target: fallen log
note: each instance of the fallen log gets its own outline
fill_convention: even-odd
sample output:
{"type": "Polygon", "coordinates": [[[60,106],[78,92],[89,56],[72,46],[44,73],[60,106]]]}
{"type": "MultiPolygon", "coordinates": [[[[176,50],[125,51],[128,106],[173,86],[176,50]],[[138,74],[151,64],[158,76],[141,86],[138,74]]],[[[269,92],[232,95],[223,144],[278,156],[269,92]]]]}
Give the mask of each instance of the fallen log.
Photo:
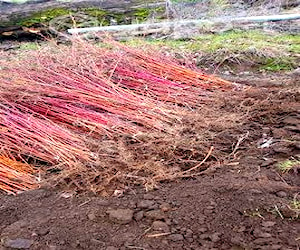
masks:
{"type": "Polygon", "coordinates": [[[56,8],[65,9],[95,8],[110,12],[119,13],[124,13],[144,8],[154,8],[160,6],[164,6],[164,1],[146,0],[147,1],[135,0],[112,0],[106,1],[84,0],[63,1],[51,0],[39,0],[37,1],[29,1],[22,4],[17,4],[0,1],[0,25],[3,26],[8,23],[16,22],[21,19],[27,18],[33,15],[49,9],[58,9],[56,8]]]}
{"type": "Polygon", "coordinates": [[[153,12],[159,11],[163,14],[164,10],[165,2],[161,0],[148,0],[144,1],[138,0],[111,0],[107,1],[85,0],[62,1],[60,0],[35,0],[27,1],[21,4],[12,3],[2,0],[0,0],[0,37],[7,37],[8,33],[6,32],[16,31],[12,33],[15,36],[28,32],[22,27],[33,28],[40,28],[40,30],[48,30],[49,24],[51,23],[59,26],[58,28],[54,27],[55,30],[65,30],[73,26],[75,22],[79,27],[91,25],[110,25],[113,21],[118,24],[131,23],[136,20],[143,21],[153,12]]]}

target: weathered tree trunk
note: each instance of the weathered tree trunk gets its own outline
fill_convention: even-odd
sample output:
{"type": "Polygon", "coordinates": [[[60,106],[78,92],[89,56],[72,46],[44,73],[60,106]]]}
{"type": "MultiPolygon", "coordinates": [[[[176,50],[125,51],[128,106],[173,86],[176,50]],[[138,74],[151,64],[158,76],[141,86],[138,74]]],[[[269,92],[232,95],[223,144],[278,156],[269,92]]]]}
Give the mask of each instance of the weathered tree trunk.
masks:
{"type": "MultiPolygon", "coordinates": [[[[126,15],[130,13],[137,17],[141,17],[141,10],[146,14],[147,14],[145,10],[152,9],[157,9],[164,6],[164,0],[148,0],[144,1],[138,0],[76,0],[69,1],[47,0],[33,0],[20,4],[11,3],[0,0],[0,38],[4,36],[9,36],[13,33],[17,33],[28,32],[28,28],[24,30],[24,26],[30,27],[32,20],[36,20],[33,26],[37,26],[39,17],[47,19],[49,22],[49,16],[47,17],[39,16],[40,13],[45,13],[45,11],[67,12],[69,10],[75,13],[84,9],[90,9],[102,11],[106,13],[112,13],[112,17],[114,16],[126,15]]],[[[49,24],[47,22],[41,24],[49,24]]]]}

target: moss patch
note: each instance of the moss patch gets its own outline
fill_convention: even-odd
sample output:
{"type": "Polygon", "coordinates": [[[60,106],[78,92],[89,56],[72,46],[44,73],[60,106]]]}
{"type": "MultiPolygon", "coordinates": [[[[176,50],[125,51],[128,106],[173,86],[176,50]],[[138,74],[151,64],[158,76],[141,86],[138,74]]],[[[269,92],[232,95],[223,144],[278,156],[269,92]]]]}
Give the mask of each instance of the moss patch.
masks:
{"type": "Polygon", "coordinates": [[[86,15],[97,19],[100,25],[110,25],[112,19],[118,24],[129,24],[133,22],[142,22],[146,20],[152,13],[158,13],[162,14],[165,10],[161,7],[152,9],[150,8],[138,8],[132,11],[125,13],[114,12],[110,12],[97,8],[89,7],[91,8],[81,8],[76,10],[72,9],[58,8],[50,9],[40,12],[28,17],[24,18],[20,18],[15,21],[14,24],[27,27],[46,25],[53,19],[58,17],[70,15],[70,22],[71,20],[71,16],[76,16],[76,13],[81,13],[86,15]]]}
{"type": "Polygon", "coordinates": [[[26,50],[24,51],[31,50],[37,50],[41,47],[40,46],[38,43],[30,42],[23,42],[25,43],[21,43],[19,49],[20,50],[26,50]]]}
{"type": "Polygon", "coordinates": [[[61,16],[70,14],[72,11],[62,8],[54,8],[56,9],[51,9],[40,12],[33,15],[27,18],[23,19],[17,21],[17,25],[24,26],[28,27],[40,24],[43,24],[47,23],[54,18],[61,16]]]}

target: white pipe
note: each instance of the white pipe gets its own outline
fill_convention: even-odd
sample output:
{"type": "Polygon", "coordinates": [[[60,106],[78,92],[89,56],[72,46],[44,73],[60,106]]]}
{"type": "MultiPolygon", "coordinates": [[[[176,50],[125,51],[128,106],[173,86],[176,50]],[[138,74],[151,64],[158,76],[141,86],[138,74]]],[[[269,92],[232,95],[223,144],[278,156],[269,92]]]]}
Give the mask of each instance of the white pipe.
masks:
{"type": "Polygon", "coordinates": [[[227,20],[222,19],[210,20],[187,20],[171,21],[155,23],[150,23],[138,24],[126,25],[104,26],[98,27],[80,28],[68,29],[68,33],[73,34],[85,33],[90,32],[106,32],[127,31],[139,29],[151,28],[158,27],[156,28],[166,27],[190,25],[194,25],[195,26],[201,24],[215,23],[222,22],[235,22],[239,23],[246,22],[261,22],[276,21],[293,20],[300,19],[300,14],[286,14],[284,15],[258,16],[246,17],[234,18],[227,20]]]}
{"type": "Polygon", "coordinates": [[[138,24],[124,25],[104,26],[97,27],[81,28],[68,29],[69,34],[74,34],[90,32],[97,32],[101,31],[103,32],[118,31],[123,30],[121,31],[126,31],[133,30],[141,28],[154,27],[171,26],[175,24],[178,25],[182,26],[182,25],[194,23],[197,24],[208,22],[207,20],[183,20],[179,21],[172,21],[168,22],[150,23],[138,24]]]}
{"type": "Polygon", "coordinates": [[[300,14],[286,14],[282,15],[278,15],[264,16],[260,16],[244,17],[232,19],[235,21],[247,21],[262,22],[275,21],[292,20],[300,19],[300,14]]]}

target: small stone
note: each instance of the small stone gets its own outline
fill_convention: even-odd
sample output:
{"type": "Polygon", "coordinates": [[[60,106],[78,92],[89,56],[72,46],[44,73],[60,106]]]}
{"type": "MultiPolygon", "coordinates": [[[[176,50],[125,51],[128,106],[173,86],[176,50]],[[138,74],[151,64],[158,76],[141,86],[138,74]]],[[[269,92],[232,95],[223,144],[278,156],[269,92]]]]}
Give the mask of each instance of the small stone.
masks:
{"type": "Polygon", "coordinates": [[[266,160],[259,165],[262,167],[267,167],[271,165],[276,162],[274,159],[268,159],[266,160]]]}
{"type": "Polygon", "coordinates": [[[175,219],[172,220],[174,225],[178,225],[180,223],[175,219]]]}
{"type": "Polygon", "coordinates": [[[144,215],[144,211],[140,211],[134,214],[134,219],[137,221],[139,221],[143,219],[144,215]]]}
{"type": "Polygon", "coordinates": [[[146,209],[153,206],[155,203],[154,201],[150,200],[143,200],[137,203],[137,207],[142,209],[146,209]]]}
{"type": "Polygon", "coordinates": [[[269,238],[273,236],[269,233],[261,233],[260,236],[262,238],[269,238]]]}
{"type": "Polygon", "coordinates": [[[110,210],[108,211],[109,215],[109,219],[114,222],[120,224],[127,224],[132,221],[133,217],[133,210],[127,209],[118,209],[114,210],[110,210]]]}
{"type": "Polygon", "coordinates": [[[277,196],[281,198],[286,198],[288,196],[286,192],[282,191],[280,191],[276,193],[277,196]]]}
{"type": "Polygon", "coordinates": [[[218,242],[220,239],[220,235],[222,234],[218,233],[213,233],[210,237],[211,241],[214,242],[218,242]]]}
{"type": "Polygon", "coordinates": [[[90,212],[87,216],[89,220],[94,221],[96,220],[96,216],[95,212],[90,212]]]}
{"type": "Polygon", "coordinates": [[[9,248],[16,249],[29,249],[34,242],[34,241],[26,239],[18,238],[16,239],[10,239],[6,240],[4,245],[9,248]]]}
{"type": "Polygon", "coordinates": [[[269,221],[263,221],[262,224],[263,227],[273,227],[276,223],[277,222],[269,221]]]}
{"type": "Polygon", "coordinates": [[[157,231],[161,231],[166,233],[170,232],[169,226],[164,222],[160,221],[154,221],[152,225],[153,230],[157,231]]]}
{"type": "Polygon", "coordinates": [[[195,240],[192,238],[187,238],[187,240],[190,244],[191,243],[195,240]]]}
{"type": "Polygon", "coordinates": [[[199,238],[202,240],[211,240],[210,237],[211,235],[206,233],[206,234],[199,235],[201,236],[199,238]]]}
{"type": "Polygon", "coordinates": [[[131,209],[135,209],[136,207],[136,202],[134,201],[130,201],[128,205],[129,208],[131,209]]]}
{"type": "Polygon", "coordinates": [[[218,204],[214,201],[210,201],[211,206],[212,206],[216,207],[217,205],[218,204]]]}
{"type": "Polygon", "coordinates": [[[39,235],[35,232],[34,231],[31,235],[31,237],[37,237],[39,235]]]}
{"type": "Polygon", "coordinates": [[[173,235],[169,235],[168,239],[174,242],[180,241],[184,240],[184,239],[183,235],[179,234],[171,234],[173,235]]]}
{"type": "Polygon", "coordinates": [[[38,236],[43,236],[47,235],[50,231],[49,228],[39,228],[41,229],[37,230],[37,232],[36,232],[38,236]]]}
{"type": "Polygon", "coordinates": [[[205,211],[204,209],[204,213],[203,211],[204,215],[211,217],[209,216],[213,216],[211,215],[213,212],[213,210],[206,209],[205,211]]]}
{"type": "Polygon", "coordinates": [[[201,228],[199,228],[198,231],[200,233],[205,233],[207,230],[207,228],[203,227],[201,228]]]}
{"type": "Polygon", "coordinates": [[[165,215],[161,210],[153,210],[149,211],[145,213],[145,217],[156,220],[161,220],[165,219],[166,216],[165,215]]]}
{"type": "Polygon", "coordinates": [[[166,203],[162,203],[159,208],[164,212],[170,211],[172,208],[170,204],[166,203]]]}
{"type": "Polygon", "coordinates": [[[169,226],[173,225],[172,224],[172,223],[171,219],[165,219],[166,224],[169,226]]]}
{"type": "Polygon", "coordinates": [[[185,236],[189,238],[190,237],[192,237],[193,233],[194,232],[190,229],[187,229],[186,232],[185,236]]]}
{"type": "Polygon", "coordinates": [[[300,76],[300,68],[295,69],[293,72],[292,70],[292,75],[296,76],[300,76]]]}

